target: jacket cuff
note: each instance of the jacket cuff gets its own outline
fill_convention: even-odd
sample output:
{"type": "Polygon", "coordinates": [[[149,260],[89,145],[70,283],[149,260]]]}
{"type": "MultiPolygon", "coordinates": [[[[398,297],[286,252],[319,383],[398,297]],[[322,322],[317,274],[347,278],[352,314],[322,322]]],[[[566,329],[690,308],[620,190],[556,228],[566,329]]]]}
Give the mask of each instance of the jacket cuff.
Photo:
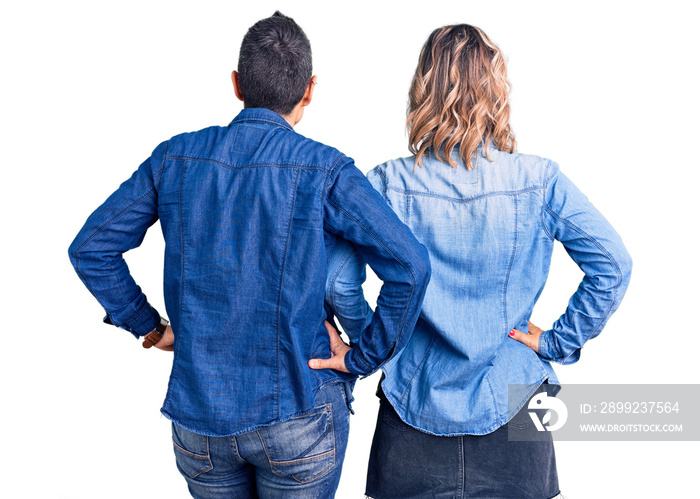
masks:
{"type": "Polygon", "coordinates": [[[353,346],[346,354],[344,358],[345,368],[352,374],[363,376],[367,375],[373,372],[374,368],[367,362],[357,346],[353,346]]]}
{"type": "Polygon", "coordinates": [[[123,323],[118,321],[114,315],[106,315],[103,320],[104,323],[116,326],[120,328],[128,331],[138,339],[139,338],[146,335],[155,329],[160,323],[160,315],[158,311],[146,302],[142,308],[131,318],[123,323]]]}
{"type": "Polygon", "coordinates": [[[575,349],[572,353],[565,355],[561,351],[554,335],[554,330],[550,329],[542,333],[539,338],[538,349],[538,353],[540,357],[547,361],[553,361],[564,365],[568,364],[572,364],[578,361],[580,357],[580,349],[575,349]]]}

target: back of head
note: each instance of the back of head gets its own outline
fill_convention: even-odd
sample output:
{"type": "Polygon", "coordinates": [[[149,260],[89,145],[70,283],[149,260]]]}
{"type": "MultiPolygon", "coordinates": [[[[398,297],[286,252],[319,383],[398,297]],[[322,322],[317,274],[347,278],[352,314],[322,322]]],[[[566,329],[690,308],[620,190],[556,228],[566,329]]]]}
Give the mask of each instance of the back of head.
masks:
{"type": "Polygon", "coordinates": [[[257,107],[266,108],[283,115],[288,115],[302,98],[312,75],[312,63],[310,42],[301,28],[292,18],[283,15],[278,11],[270,17],[259,21],[248,30],[241,45],[238,63],[238,70],[240,87],[246,107],[257,107]]]}
{"type": "Polygon", "coordinates": [[[469,169],[474,167],[472,160],[478,146],[493,141],[499,150],[511,152],[515,151],[515,141],[509,122],[509,110],[508,95],[510,86],[507,78],[505,62],[499,48],[479,28],[464,24],[439,28],[432,32],[422,49],[410,89],[407,125],[409,133],[409,150],[416,155],[416,160],[422,167],[422,157],[428,154],[428,149],[432,148],[439,159],[456,166],[451,156],[453,149],[457,146],[461,157],[469,169]]]}

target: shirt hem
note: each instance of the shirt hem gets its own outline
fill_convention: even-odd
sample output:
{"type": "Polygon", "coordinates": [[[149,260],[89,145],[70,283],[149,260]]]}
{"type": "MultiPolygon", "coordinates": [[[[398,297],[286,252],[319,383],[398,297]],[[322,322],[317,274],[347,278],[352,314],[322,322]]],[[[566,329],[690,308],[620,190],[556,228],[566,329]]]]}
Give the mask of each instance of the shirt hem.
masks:
{"type": "Polygon", "coordinates": [[[392,395],[384,391],[385,396],[402,422],[419,431],[434,436],[442,436],[446,437],[459,436],[479,436],[486,435],[495,431],[509,422],[524,406],[545,380],[552,379],[552,385],[561,386],[556,378],[552,377],[550,373],[546,373],[539,381],[536,381],[532,384],[534,388],[519,402],[513,410],[509,412],[506,418],[501,418],[492,426],[484,430],[474,430],[462,432],[441,432],[427,429],[408,421],[397,409],[398,403],[392,400],[392,395]]]}
{"type": "MultiPolygon", "coordinates": [[[[217,433],[195,428],[183,423],[177,418],[168,412],[166,408],[167,399],[163,406],[160,410],[161,414],[173,423],[191,432],[205,436],[214,437],[231,437],[254,431],[258,429],[276,424],[285,422],[293,418],[304,414],[315,409],[315,399],[312,406],[296,412],[285,415],[270,422],[251,425],[239,430],[228,433],[217,433]]],[[[338,379],[334,379],[321,384],[316,390],[317,393],[322,387],[334,384],[347,383],[352,383],[349,381],[338,379]]]]}

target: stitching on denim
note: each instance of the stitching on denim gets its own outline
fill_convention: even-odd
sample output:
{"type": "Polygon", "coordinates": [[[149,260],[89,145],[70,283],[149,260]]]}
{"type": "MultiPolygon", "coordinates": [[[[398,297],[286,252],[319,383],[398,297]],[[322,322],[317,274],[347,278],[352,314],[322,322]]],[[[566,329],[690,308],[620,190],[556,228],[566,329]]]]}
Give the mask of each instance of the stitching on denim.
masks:
{"type": "Polygon", "coordinates": [[[373,169],[378,173],[382,187],[382,195],[384,198],[387,203],[388,201],[388,196],[387,192],[388,188],[388,180],[386,177],[386,172],[378,166],[373,169]]]}
{"type": "Polygon", "coordinates": [[[277,419],[281,414],[281,399],[280,395],[281,389],[280,348],[280,321],[282,293],[288,252],[292,229],[292,220],[294,215],[296,202],[298,195],[297,191],[300,177],[300,169],[295,169],[296,173],[294,183],[294,197],[292,198],[291,205],[287,222],[286,236],[280,271],[280,282],[277,297],[277,306],[275,322],[276,340],[275,362],[276,376],[276,385],[274,389],[277,411],[277,419]]]}
{"type": "Polygon", "coordinates": [[[178,201],[181,244],[181,267],[180,290],[179,315],[178,320],[178,325],[182,325],[182,318],[184,298],[186,265],[185,251],[186,249],[183,210],[183,199],[184,180],[186,173],[188,164],[185,161],[183,164],[180,181],[180,186],[178,196],[178,201]]]}
{"type": "Polygon", "coordinates": [[[517,250],[518,236],[518,209],[517,196],[513,196],[512,198],[514,209],[514,226],[513,235],[514,239],[513,243],[513,247],[510,260],[503,287],[503,295],[502,302],[503,310],[504,330],[507,330],[508,326],[507,297],[508,285],[512,268],[517,250]]]}
{"type": "Polygon", "coordinates": [[[300,414],[292,417],[287,420],[285,420],[285,422],[310,416],[321,414],[325,412],[330,412],[328,411],[332,409],[332,404],[330,403],[326,403],[321,407],[317,408],[321,409],[316,412],[300,414]]]}
{"type": "Polygon", "coordinates": [[[326,167],[301,163],[281,163],[277,164],[271,163],[258,163],[242,166],[235,166],[210,158],[202,158],[193,156],[181,155],[170,156],[168,159],[177,160],[192,161],[215,164],[222,167],[232,170],[243,170],[261,167],[290,168],[309,170],[328,171],[326,167]]]}
{"type": "MultiPolygon", "coordinates": [[[[328,202],[354,222],[387,251],[401,267],[403,267],[410,279],[412,284],[410,297],[408,301],[411,302],[415,293],[416,285],[416,280],[411,269],[382,241],[367,227],[343,208],[336,204],[333,200],[329,198],[328,202]]],[[[399,332],[393,345],[398,345],[404,332],[403,327],[410,306],[407,306],[404,311],[399,324],[399,332]]]]}
{"type": "Polygon", "coordinates": [[[281,123],[277,121],[270,120],[263,118],[247,117],[239,120],[238,121],[234,119],[232,123],[245,123],[249,122],[268,123],[285,129],[289,131],[293,131],[293,129],[285,120],[285,123],[281,123]]]}
{"type": "MultiPolygon", "coordinates": [[[[370,364],[369,363],[362,352],[356,350],[354,351],[355,355],[355,361],[360,364],[363,369],[367,371],[372,371],[376,368],[370,364]]],[[[393,346],[392,349],[393,351],[393,346]]]]}
{"type": "Polygon", "coordinates": [[[178,448],[181,452],[192,457],[202,459],[206,459],[210,457],[208,454],[199,454],[193,453],[187,450],[180,446],[173,440],[173,445],[178,448]]]}
{"type": "MultiPolygon", "coordinates": [[[[539,381],[531,384],[531,385],[536,387],[534,389],[528,390],[527,394],[516,404],[515,408],[507,414],[505,421],[497,425],[494,429],[508,423],[524,406],[529,400],[537,391],[542,383],[548,378],[548,374],[545,372],[541,377],[539,381]]],[[[493,430],[489,430],[488,433],[493,430]]]]}
{"type": "MultiPolygon", "coordinates": [[[[547,205],[546,198],[547,189],[551,180],[552,180],[556,172],[551,175],[550,178],[545,180],[544,187],[542,193],[542,198],[541,221],[542,225],[545,232],[553,242],[555,240],[554,236],[549,231],[545,222],[545,210],[547,205]]],[[[547,166],[547,169],[552,163],[550,160],[547,166]]]]}
{"type": "Polygon", "coordinates": [[[261,443],[264,451],[268,460],[268,461],[272,462],[265,440],[260,431],[260,429],[259,429],[255,431],[261,443]]]}
{"type": "Polygon", "coordinates": [[[157,188],[160,187],[160,182],[162,179],[162,172],[164,171],[165,167],[165,162],[167,155],[167,151],[169,147],[169,141],[166,141],[165,149],[162,160],[161,165],[158,170],[154,173],[154,184],[157,188]],[[158,185],[156,185],[156,176],[158,180],[158,185]]]}
{"type": "Polygon", "coordinates": [[[270,464],[280,465],[284,465],[301,463],[320,459],[321,458],[326,457],[330,455],[335,453],[335,449],[334,449],[321,454],[306,458],[294,459],[287,461],[274,461],[270,460],[270,464]]]}
{"type": "Polygon", "coordinates": [[[213,469],[213,465],[211,461],[209,446],[209,437],[204,435],[205,441],[206,451],[206,455],[199,455],[188,451],[183,448],[173,441],[174,446],[179,450],[189,456],[200,459],[206,459],[208,463],[208,467],[204,469],[197,471],[195,474],[191,475],[189,473],[185,472],[190,478],[195,478],[201,474],[205,473],[213,469]]]}
{"type": "MultiPolygon", "coordinates": [[[[124,322],[125,326],[131,323],[136,322],[151,308],[147,302],[141,310],[141,311],[136,312],[136,315],[132,317],[125,321],[124,322]]],[[[133,328],[130,325],[129,328],[133,328]]]]}
{"type": "MultiPolygon", "coordinates": [[[[76,264],[76,271],[82,281],[87,284],[87,286],[91,293],[95,296],[92,286],[88,284],[88,281],[85,275],[80,271],[80,253],[87,244],[103,230],[109,225],[115,221],[130,209],[139,204],[149,195],[156,191],[154,186],[139,198],[99,226],[80,246],[75,252],[76,264]]],[[[110,263],[110,267],[118,284],[122,295],[125,295],[117,274],[114,270],[112,261],[110,263]]]]}
{"type": "Polygon", "coordinates": [[[304,450],[302,454],[284,462],[288,462],[290,463],[304,460],[300,456],[310,452],[319,445],[324,438],[330,433],[332,434],[333,427],[332,426],[332,404],[327,402],[325,410],[317,413],[306,416],[307,417],[314,416],[318,414],[326,414],[326,427],[323,432],[308,448],[304,450]]]}
{"type": "MultiPolygon", "coordinates": [[[[622,276],[619,264],[607,250],[593,237],[567,220],[560,217],[547,206],[546,209],[548,214],[554,218],[562,222],[570,228],[584,237],[594,244],[610,262],[616,272],[617,280],[612,289],[613,296],[607,309],[595,328],[588,335],[583,338],[582,348],[584,343],[592,336],[593,336],[599,331],[610,316],[612,307],[617,300],[617,296],[619,288],[622,282],[622,276]]],[[[565,356],[562,355],[563,360],[570,358],[580,348],[565,356]]]]}
{"type": "MultiPolygon", "coordinates": [[[[290,476],[300,483],[306,483],[321,477],[334,467],[335,463],[335,452],[336,448],[332,412],[332,403],[328,403],[323,406],[331,409],[326,408],[325,410],[310,414],[301,415],[296,418],[319,414],[325,411],[328,415],[328,419],[330,428],[330,433],[332,441],[333,449],[322,454],[308,458],[299,459],[288,461],[276,461],[272,460],[264,438],[259,429],[256,432],[262,445],[263,449],[270,464],[282,465],[315,460],[326,457],[330,454],[333,454],[333,459],[329,467],[322,471],[307,481],[300,480],[293,475],[290,476]]],[[[278,476],[285,476],[276,472],[271,465],[271,471],[278,476]]]]}
{"type": "Polygon", "coordinates": [[[129,210],[135,206],[139,204],[149,195],[155,191],[155,187],[150,189],[139,198],[128,205],[126,207],[106,221],[96,229],[84,243],[76,250],[76,254],[80,252],[93,238],[107,226],[116,220],[129,210]]]}
{"type": "MultiPolygon", "coordinates": [[[[495,393],[492,385],[488,375],[486,376],[485,377],[486,385],[491,395],[493,402],[494,407],[497,409],[498,405],[495,393]]],[[[497,414],[498,417],[501,418],[501,414],[497,414]]],[[[489,370],[489,374],[493,372],[492,370],[489,370]]],[[[504,341],[509,341],[506,339],[504,339],[504,341]]]]}
{"type": "MultiPolygon", "coordinates": [[[[336,168],[340,162],[344,157],[344,155],[340,154],[337,159],[333,163],[330,169],[327,170],[324,184],[324,188],[322,194],[322,199],[328,200],[329,187],[329,183],[332,176],[336,168]]],[[[346,162],[343,166],[346,164],[351,164],[346,162]]]]}
{"type": "Polygon", "coordinates": [[[240,454],[238,447],[237,439],[235,436],[231,436],[230,439],[232,451],[237,459],[242,460],[244,460],[240,454]]]}
{"type": "Polygon", "coordinates": [[[308,483],[316,480],[321,478],[326,475],[329,471],[333,469],[335,465],[335,449],[332,453],[333,458],[329,466],[324,470],[318,474],[307,480],[301,480],[294,475],[291,475],[293,479],[300,483],[308,483]]]}
{"type": "Polygon", "coordinates": [[[458,493],[457,497],[462,499],[466,486],[466,468],[464,446],[464,437],[462,436],[459,440],[460,453],[459,458],[459,478],[458,493]]]}
{"type": "MultiPolygon", "coordinates": [[[[166,397],[166,401],[161,409],[161,413],[170,421],[187,430],[196,433],[212,437],[228,437],[239,436],[246,433],[251,433],[277,424],[286,422],[299,416],[304,416],[308,410],[316,410],[316,407],[309,409],[304,409],[284,416],[284,417],[269,423],[261,424],[252,424],[239,429],[235,431],[223,434],[211,432],[190,426],[187,422],[180,421],[167,411],[168,401],[166,397]]],[[[339,379],[337,378],[325,382],[317,388],[317,390],[328,385],[339,383],[339,379]]],[[[175,369],[171,375],[171,381],[175,376],[175,369]]],[[[177,335],[175,340],[177,343],[177,335]]]]}
{"type": "Polygon", "coordinates": [[[335,284],[339,276],[355,254],[358,254],[356,249],[353,245],[348,255],[338,268],[332,275],[329,281],[328,290],[330,301],[331,307],[335,309],[335,284]]]}
{"type": "Polygon", "coordinates": [[[400,400],[400,405],[405,405],[405,398],[407,397],[409,388],[412,384],[414,379],[417,375],[420,370],[427,359],[429,353],[433,345],[436,340],[437,336],[433,336],[422,358],[417,365],[415,369],[401,395],[400,400]]]}
{"type": "Polygon", "coordinates": [[[410,194],[406,194],[405,197],[405,205],[404,210],[405,224],[408,225],[410,221],[411,209],[412,197],[410,194]]]}
{"type": "MultiPolygon", "coordinates": [[[[294,475],[292,475],[292,478],[301,483],[307,483],[322,477],[330,471],[335,465],[335,459],[336,445],[334,427],[334,423],[332,409],[332,403],[328,403],[327,406],[328,418],[330,426],[330,435],[332,446],[332,451],[328,451],[332,453],[332,459],[330,465],[324,470],[318,474],[308,480],[303,481],[299,479],[294,475]]],[[[319,456],[315,456],[316,460],[317,459],[328,456],[328,452],[319,456]]]]}
{"type": "Polygon", "coordinates": [[[497,191],[465,198],[457,198],[430,192],[424,192],[407,189],[401,189],[392,187],[388,187],[388,190],[403,194],[409,194],[415,196],[430,197],[432,198],[448,200],[454,202],[467,203],[489,197],[505,195],[515,195],[544,189],[544,186],[535,186],[513,191],[497,191]]]}

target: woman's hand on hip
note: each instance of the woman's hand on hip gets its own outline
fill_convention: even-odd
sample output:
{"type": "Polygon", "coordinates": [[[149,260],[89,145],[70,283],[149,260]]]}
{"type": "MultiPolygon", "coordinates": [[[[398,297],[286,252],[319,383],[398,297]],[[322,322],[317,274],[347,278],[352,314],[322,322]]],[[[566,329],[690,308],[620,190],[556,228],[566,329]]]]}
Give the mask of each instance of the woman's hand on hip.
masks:
{"type": "Polygon", "coordinates": [[[514,329],[509,333],[509,337],[524,344],[529,347],[536,352],[538,352],[539,342],[540,336],[544,331],[532,323],[533,322],[528,321],[528,333],[524,333],[518,330],[514,329]]]}

